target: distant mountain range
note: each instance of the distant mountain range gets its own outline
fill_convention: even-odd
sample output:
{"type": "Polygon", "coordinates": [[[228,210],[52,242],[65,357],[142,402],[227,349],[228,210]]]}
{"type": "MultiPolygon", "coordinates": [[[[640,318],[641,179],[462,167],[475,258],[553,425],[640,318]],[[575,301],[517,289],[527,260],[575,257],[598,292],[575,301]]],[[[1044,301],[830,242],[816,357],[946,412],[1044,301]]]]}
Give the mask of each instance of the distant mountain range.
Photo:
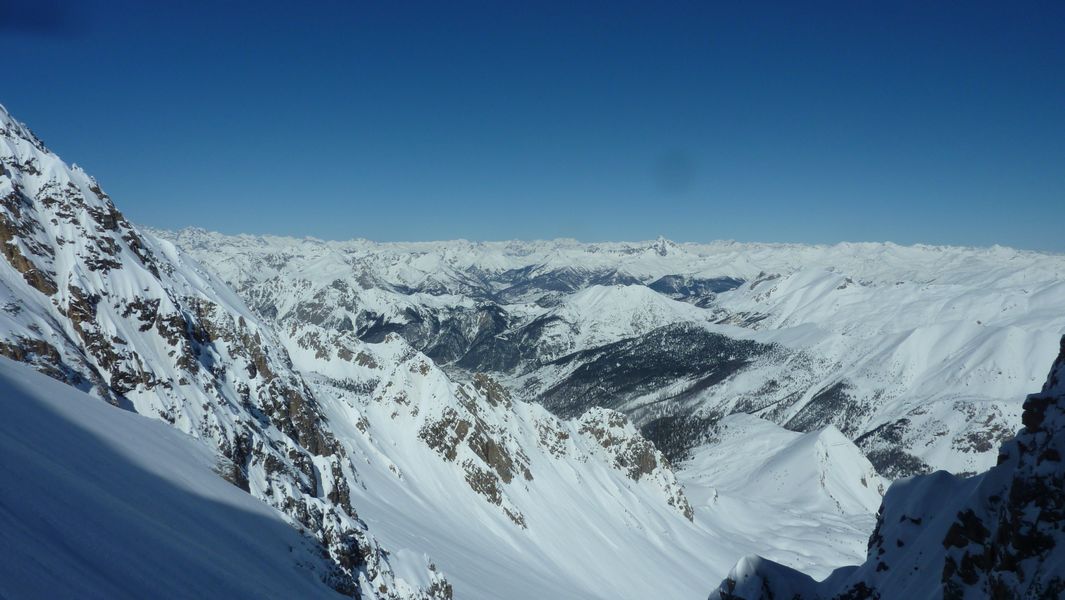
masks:
{"type": "Polygon", "coordinates": [[[681,460],[705,440],[706,423],[735,412],[756,414],[790,429],[809,432],[832,424],[857,443],[881,472],[893,478],[940,469],[972,474],[994,465],[996,449],[1019,425],[1021,396],[1041,382],[1039,358],[1052,354],[1065,328],[1065,256],[995,248],[986,249],[878,244],[815,246],[723,242],[701,245],[668,242],[585,244],[570,241],[385,243],[222,235],[193,229],[159,233],[210,267],[263,317],[285,328],[313,324],[375,342],[395,332],[459,380],[478,372],[490,373],[518,397],[540,403],[564,417],[576,416],[594,405],[624,411],[672,460],[681,460]]]}

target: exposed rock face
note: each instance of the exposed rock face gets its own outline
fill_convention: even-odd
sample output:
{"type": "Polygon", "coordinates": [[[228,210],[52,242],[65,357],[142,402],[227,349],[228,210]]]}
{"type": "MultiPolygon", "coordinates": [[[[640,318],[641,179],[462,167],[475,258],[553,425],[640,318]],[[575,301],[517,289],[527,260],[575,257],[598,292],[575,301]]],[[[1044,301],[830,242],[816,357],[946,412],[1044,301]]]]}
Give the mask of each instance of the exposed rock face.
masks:
{"type": "Polygon", "coordinates": [[[535,491],[538,468],[556,472],[578,463],[598,462],[616,470],[632,482],[653,489],[665,502],[691,521],[693,512],[666,459],[617,412],[595,408],[576,421],[564,421],[536,405],[512,399],[508,391],[486,374],[475,374],[470,381],[458,383],[450,379],[438,366],[396,334],[388,334],[380,344],[365,344],[349,332],[330,331],[311,325],[289,324],[287,342],[298,363],[326,377],[317,381],[328,388],[362,392],[358,396],[345,398],[361,413],[388,416],[390,424],[359,426],[360,431],[371,437],[388,429],[416,432],[418,439],[435,452],[439,459],[459,469],[469,487],[520,527],[528,527],[519,501],[512,492],[517,487],[535,491]]]}
{"type": "Polygon", "coordinates": [[[867,562],[861,566],[842,568],[820,584],[798,572],[756,557],[743,559],[713,594],[710,599],[793,598],[797,599],[926,598],[966,599],[970,598],[1033,599],[1061,598],[1065,591],[1065,447],[1065,338],[1042,392],[1030,395],[1024,403],[1023,429],[1001,447],[998,466],[966,480],[940,472],[894,483],[884,498],[876,529],[870,539],[867,562]]]}
{"type": "Polygon", "coordinates": [[[169,244],[140,234],[122,215],[94,180],[79,168],[68,166],[0,107],[0,282],[0,354],[35,365],[40,371],[124,407],[166,421],[181,430],[213,443],[222,457],[228,480],[284,512],[294,524],[319,541],[336,566],[332,572],[320,574],[340,591],[369,597],[428,598],[435,592],[416,588],[395,576],[383,551],[360,520],[345,493],[356,472],[324,422],[315,398],[268,327],[227,289],[169,244]]]}
{"type": "Polygon", "coordinates": [[[677,482],[668,461],[652,443],[640,435],[621,413],[607,409],[598,408],[590,410],[581,417],[579,432],[586,435],[590,435],[613,460],[615,467],[624,471],[633,481],[639,481],[645,477],[652,479],[667,493],[667,503],[679,510],[689,521],[693,519],[694,513],[682,489],[677,482]]]}
{"type": "Polygon", "coordinates": [[[1065,592],[1065,494],[1065,342],[1063,337],[1061,352],[1042,391],[1027,398],[1022,419],[1024,427],[1012,441],[1006,443],[1000,450],[999,465],[985,476],[987,480],[978,491],[984,503],[975,502],[959,512],[943,540],[946,556],[943,569],[943,594],[949,598],[962,598],[971,590],[997,597],[1021,596],[1046,598],[1061,597],[1065,592]]]}

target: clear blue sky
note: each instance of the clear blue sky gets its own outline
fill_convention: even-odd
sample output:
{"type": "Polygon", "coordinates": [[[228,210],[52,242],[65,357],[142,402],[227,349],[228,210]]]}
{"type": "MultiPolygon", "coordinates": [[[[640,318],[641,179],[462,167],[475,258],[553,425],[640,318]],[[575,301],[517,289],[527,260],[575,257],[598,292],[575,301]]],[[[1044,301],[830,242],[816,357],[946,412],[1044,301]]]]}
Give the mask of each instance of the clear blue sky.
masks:
{"type": "Polygon", "coordinates": [[[559,2],[175,2],[0,0],[1,101],[63,157],[86,167],[136,223],[172,228],[194,225],[221,231],[385,240],[526,238],[737,240],[821,242],[880,240],[1017,247],[1065,251],[1065,2],[559,2]]]}

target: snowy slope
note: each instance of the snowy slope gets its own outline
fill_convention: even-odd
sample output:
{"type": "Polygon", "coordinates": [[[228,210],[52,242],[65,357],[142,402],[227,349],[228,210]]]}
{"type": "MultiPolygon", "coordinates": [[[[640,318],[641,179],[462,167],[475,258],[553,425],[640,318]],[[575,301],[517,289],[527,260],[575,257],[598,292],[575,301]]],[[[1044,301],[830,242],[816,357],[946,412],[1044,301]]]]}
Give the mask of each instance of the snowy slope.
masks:
{"type": "Polygon", "coordinates": [[[772,546],[758,552],[791,567],[823,577],[832,571],[827,565],[853,563],[866,553],[866,534],[872,529],[885,484],[858,449],[833,428],[805,434],[788,431],[757,417],[737,413],[714,425],[713,441],[695,450],[692,458],[678,466],[678,475],[697,513],[705,516],[713,535],[730,548],[752,547],[767,542],[772,546]]]}
{"type": "Polygon", "coordinates": [[[723,419],[714,426],[713,443],[699,448],[691,459],[682,465],[683,472],[689,472],[702,481],[721,487],[744,490],[749,496],[770,499],[787,497],[791,508],[812,513],[833,511],[853,515],[873,515],[878,508],[886,485],[866,458],[834,427],[804,434],[786,430],[760,418],[737,413],[723,419]]]}
{"type": "MultiPolygon", "coordinates": [[[[1043,281],[1033,281],[1023,267],[1016,272],[998,268],[998,280],[975,275],[973,284],[946,282],[927,283],[902,281],[887,286],[857,281],[832,271],[806,271],[756,284],[750,283],[720,298],[719,309],[734,314],[765,316],[749,326],[759,331],[756,338],[800,349],[833,364],[820,389],[839,384],[851,401],[869,408],[848,418],[831,406],[822,407],[809,395],[773,418],[796,429],[833,423],[853,436],[869,433],[860,445],[872,453],[900,438],[926,463],[957,472],[982,470],[993,464],[994,450],[1019,424],[1020,406],[1016,399],[1042,379],[1038,357],[1052,352],[1065,327],[1065,318],[1059,309],[1065,297],[1065,283],[1049,271],[1043,281]],[[815,322],[815,332],[802,326],[815,322]],[[792,338],[792,332],[802,332],[799,339],[792,338]]],[[[958,273],[943,273],[942,280],[958,281],[958,273]]]]}
{"type": "Polygon", "coordinates": [[[236,598],[341,598],[320,579],[332,566],[317,543],[293,529],[280,514],[218,476],[218,457],[208,447],[158,421],[120,410],[5,358],[0,358],[0,390],[5,412],[0,425],[0,545],[6,552],[0,564],[0,598],[82,599],[231,597],[236,598]]]}
{"type": "Polygon", "coordinates": [[[804,436],[752,417],[764,426],[719,447],[719,456],[734,455],[729,473],[685,465],[675,476],[668,462],[617,412],[594,408],[575,420],[560,420],[538,405],[516,400],[487,376],[459,384],[395,334],[379,344],[366,344],[352,334],[307,325],[286,329],[285,342],[296,365],[305,371],[348,453],[357,462],[364,487],[352,490],[353,501],[378,537],[389,547],[421,547],[436,559],[460,598],[544,598],[699,598],[705,594],[705,573],[727,573],[728,556],[754,551],[774,529],[775,558],[795,567],[824,571],[860,560],[879,500],[879,478],[854,445],[832,430],[804,436]],[[761,445],[781,446],[781,456],[802,454],[805,475],[767,498],[760,484],[788,468],[761,465],[761,445]],[[822,493],[818,481],[825,478],[842,502],[822,493]],[[797,508],[800,498],[823,496],[824,500],[797,508]],[[860,485],[864,475],[869,486],[850,494],[841,488],[860,485]],[[738,473],[761,473],[746,480],[738,473]]]}
{"type": "Polygon", "coordinates": [[[865,562],[859,566],[839,569],[823,581],[755,556],[742,559],[711,595],[711,599],[748,599],[784,597],[806,600],[837,598],[1060,598],[1065,592],[1065,457],[1065,337],[1060,352],[1040,393],[1030,395],[1024,403],[1023,428],[1001,448],[998,465],[977,476],[962,480],[943,471],[894,483],[886,494],[865,562]]]}

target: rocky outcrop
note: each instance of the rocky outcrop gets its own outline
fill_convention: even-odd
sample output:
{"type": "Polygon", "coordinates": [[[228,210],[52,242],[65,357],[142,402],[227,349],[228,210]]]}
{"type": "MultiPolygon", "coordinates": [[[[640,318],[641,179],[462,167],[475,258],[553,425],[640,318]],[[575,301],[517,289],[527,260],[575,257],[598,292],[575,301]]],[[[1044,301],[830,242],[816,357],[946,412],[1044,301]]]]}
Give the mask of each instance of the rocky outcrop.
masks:
{"type": "Polygon", "coordinates": [[[555,474],[570,470],[574,464],[598,463],[618,473],[621,478],[651,490],[667,505],[690,521],[694,514],[665,457],[618,412],[595,408],[578,420],[569,421],[558,418],[537,405],[513,399],[507,389],[487,374],[476,373],[467,381],[455,382],[425,355],[417,351],[398,334],[388,334],[379,344],[366,344],[350,332],[338,332],[310,324],[289,323],[281,326],[287,333],[286,342],[301,368],[325,376],[324,385],[344,391],[345,399],[366,419],[387,418],[388,423],[355,423],[360,433],[372,438],[389,430],[412,433],[442,461],[451,467],[480,498],[494,506],[520,528],[530,528],[523,507],[527,497],[536,493],[539,471],[555,474]]]}
{"type": "Polygon", "coordinates": [[[842,568],[820,583],[798,572],[756,557],[743,559],[709,598],[714,599],[794,598],[798,600],[920,597],[953,599],[984,598],[1011,599],[1054,599],[1065,594],[1065,373],[1065,337],[1042,392],[1030,395],[1024,403],[1023,428],[1000,448],[998,464],[987,472],[965,480],[941,471],[894,483],[884,498],[875,530],[870,539],[867,560],[862,566],[842,568]]]}
{"type": "Polygon", "coordinates": [[[998,465],[988,473],[977,492],[980,501],[970,503],[958,513],[943,539],[945,555],[942,576],[944,597],[961,599],[973,591],[1001,598],[1016,597],[1053,598],[1065,595],[1065,431],[1065,341],[1063,337],[1061,352],[1042,391],[1027,398],[1022,419],[1024,428],[1001,448],[998,465]]]}
{"type": "Polygon", "coordinates": [[[593,438],[599,446],[612,460],[616,468],[625,472],[630,479],[637,481],[646,478],[653,480],[665,495],[666,502],[675,508],[690,521],[694,518],[694,512],[676,478],[668,461],[652,443],[638,433],[621,413],[609,409],[597,408],[589,411],[580,418],[578,431],[593,438]]]}

